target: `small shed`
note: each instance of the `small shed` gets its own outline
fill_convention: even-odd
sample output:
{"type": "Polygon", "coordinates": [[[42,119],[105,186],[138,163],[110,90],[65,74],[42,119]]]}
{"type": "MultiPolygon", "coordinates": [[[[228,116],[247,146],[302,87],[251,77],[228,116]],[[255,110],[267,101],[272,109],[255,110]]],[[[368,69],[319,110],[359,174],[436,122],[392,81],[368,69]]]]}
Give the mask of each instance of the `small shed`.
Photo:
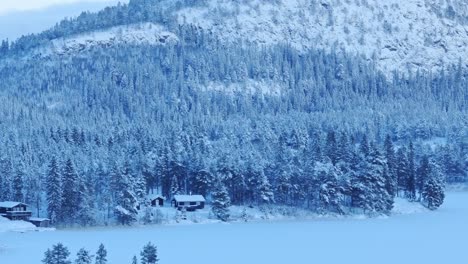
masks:
{"type": "Polygon", "coordinates": [[[40,227],[47,228],[50,226],[50,219],[46,218],[36,218],[32,217],[27,220],[36,226],[36,227],[40,227]]]}
{"type": "Polygon", "coordinates": [[[174,197],[171,202],[174,207],[180,210],[181,209],[185,209],[188,211],[192,211],[198,209],[203,209],[205,205],[206,200],[205,199],[202,195],[174,195],[174,197]]]}
{"type": "Polygon", "coordinates": [[[150,204],[153,207],[163,207],[164,205],[165,197],[164,197],[160,195],[153,195],[148,197],[150,204]]]}
{"type": "Polygon", "coordinates": [[[7,218],[11,220],[27,220],[32,216],[32,212],[28,211],[27,208],[27,204],[25,204],[20,202],[7,201],[3,202],[0,202],[0,216],[6,217],[7,218]]]}

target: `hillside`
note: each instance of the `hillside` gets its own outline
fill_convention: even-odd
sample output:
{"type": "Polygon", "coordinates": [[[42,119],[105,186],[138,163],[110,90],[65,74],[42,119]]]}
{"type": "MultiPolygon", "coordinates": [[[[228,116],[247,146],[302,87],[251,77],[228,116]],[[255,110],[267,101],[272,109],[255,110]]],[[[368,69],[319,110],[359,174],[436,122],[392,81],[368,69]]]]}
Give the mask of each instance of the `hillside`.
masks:
{"type": "MultiPolygon", "coordinates": [[[[194,1],[154,1],[132,0],[128,9],[125,5],[113,10],[109,8],[101,13],[106,17],[114,11],[118,17],[112,22],[103,23],[98,31],[109,30],[111,26],[139,22],[157,21],[162,23],[164,27],[172,27],[173,32],[176,25],[192,25],[205,29],[224,41],[235,42],[240,39],[262,45],[287,44],[301,51],[320,48],[329,51],[335,50],[363,56],[372,61],[389,77],[394,70],[405,72],[418,70],[439,71],[461,61],[464,68],[468,64],[462,59],[468,56],[468,38],[467,7],[460,1],[412,0],[407,1],[395,0],[383,2],[376,0],[355,1],[345,0],[288,0],[266,1],[259,0],[239,1],[220,1],[216,0],[194,1]]],[[[138,42],[132,35],[144,38],[140,29],[132,27],[123,30],[123,35],[128,35],[127,43],[138,42]]],[[[86,13],[77,19],[78,22],[89,19],[86,13]]],[[[152,38],[155,32],[145,31],[146,38],[152,38]]],[[[51,36],[46,37],[56,46],[58,40],[51,36]]],[[[72,41],[77,38],[72,34],[68,37],[72,41]]],[[[100,44],[90,41],[87,45],[100,44]]],[[[117,37],[115,45],[120,42],[117,37]]],[[[91,35],[96,33],[86,32],[91,35]]],[[[60,48],[57,53],[61,54],[60,48]]]]}
{"type": "Polygon", "coordinates": [[[413,202],[420,200],[430,209],[435,209],[444,203],[444,184],[465,183],[468,177],[468,82],[464,61],[457,58],[464,53],[465,45],[452,47],[462,35],[446,33],[464,27],[463,6],[454,5],[448,14],[438,12],[430,2],[407,1],[387,7],[376,2],[318,2],[303,9],[302,1],[205,1],[133,0],[127,5],[108,7],[97,13],[83,13],[78,18],[61,20],[56,26],[39,34],[26,36],[13,43],[3,42],[0,51],[0,156],[0,200],[23,200],[58,225],[70,226],[79,225],[130,224],[136,222],[137,208],[148,192],[160,192],[167,197],[180,193],[195,193],[211,197],[216,193],[229,201],[221,204],[244,206],[286,205],[322,214],[353,214],[361,211],[371,215],[390,214],[396,198],[403,197],[413,202]],[[423,38],[432,22],[448,41],[442,57],[435,39],[423,38]],[[401,41],[404,26],[419,25],[405,43],[401,41]],[[361,46],[355,24],[365,24],[365,40],[361,46]],[[388,21],[384,26],[376,21],[383,10],[388,21]],[[407,71],[406,65],[420,65],[422,70],[407,71]],[[348,31],[340,28],[349,20],[348,31]],[[449,64],[440,72],[441,62],[449,64]]]}

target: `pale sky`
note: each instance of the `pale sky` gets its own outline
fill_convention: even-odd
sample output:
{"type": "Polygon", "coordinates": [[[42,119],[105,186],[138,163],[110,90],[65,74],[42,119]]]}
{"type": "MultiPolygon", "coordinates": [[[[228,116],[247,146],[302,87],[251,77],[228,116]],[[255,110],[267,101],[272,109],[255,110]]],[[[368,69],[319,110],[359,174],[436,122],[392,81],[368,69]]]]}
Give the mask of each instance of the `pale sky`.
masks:
{"type": "Polygon", "coordinates": [[[0,15],[16,11],[27,11],[32,10],[43,9],[55,5],[64,5],[81,2],[108,2],[108,0],[0,0],[0,15]]]}
{"type": "Polygon", "coordinates": [[[4,39],[14,40],[22,35],[33,33],[38,33],[53,26],[64,18],[77,16],[84,11],[97,11],[107,6],[114,5],[119,2],[128,4],[128,0],[0,0],[0,42],[4,39]]]}

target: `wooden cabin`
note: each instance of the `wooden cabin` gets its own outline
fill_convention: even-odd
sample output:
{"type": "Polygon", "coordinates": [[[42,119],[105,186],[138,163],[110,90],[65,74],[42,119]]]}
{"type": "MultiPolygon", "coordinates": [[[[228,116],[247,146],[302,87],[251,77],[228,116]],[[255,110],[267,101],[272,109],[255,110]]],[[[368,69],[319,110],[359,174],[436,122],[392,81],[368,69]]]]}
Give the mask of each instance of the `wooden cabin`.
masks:
{"type": "Polygon", "coordinates": [[[7,218],[11,220],[23,220],[27,221],[32,215],[32,212],[27,210],[27,205],[23,203],[19,202],[6,201],[4,202],[0,202],[0,216],[6,217],[7,218]]]}
{"type": "Polygon", "coordinates": [[[50,219],[46,218],[38,218],[30,217],[28,221],[35,225],[37,227],[48,228],[50,225],[50,219]]]}
{"type": "Polygon", "coordinates": [[[184,209],[188,211],[193,211],[197,209],[203,209],[205,205],[206,200],[205,199],[202,195],[174,195],[174,197],[171,202],[173,207],[174,207],[180,210],[184,209]]]}
{"type": "Polygon", "coordinates": [[[165,197],[164,197],[160,195],[156,195],[152,196],[149,196],[148,199],[149,199],[149,203],[151,206],[152,207],[163,207],[164,205],[165,197]]]}

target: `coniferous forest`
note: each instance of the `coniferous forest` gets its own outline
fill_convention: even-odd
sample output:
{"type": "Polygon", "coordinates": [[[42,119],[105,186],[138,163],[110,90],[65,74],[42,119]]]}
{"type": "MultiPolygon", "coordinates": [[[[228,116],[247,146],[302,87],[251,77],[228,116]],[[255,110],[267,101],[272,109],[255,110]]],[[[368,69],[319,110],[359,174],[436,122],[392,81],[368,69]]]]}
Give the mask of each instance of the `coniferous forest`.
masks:
{"type": "MultiPolygon", "coordinates": [[[[24,37],[12,43],[4,41],[0,50],[0,200],[22,201],[34,208],[34,214],[50,218],[55,225],[98,225],[112,223],[131,224],[137,220],[137,206],[150,193],[161,191],[162,195],[197,193],[213,198],[213,205],[221,204],[220,199],[234,205],[270,206],[283,205],[307,209],[319,213],[348,214],[363,212],[370,215],[387,214],[391,211],[395,197],[403,197],[436,210],[443,202],[445,185],[466,183],[468,167],[468,76],[461,64],[449,65],[441,72],[417,71],[385,75],[371,62],[335,49],[298,51],[286,45],[263,46],[246,41],[222,42],[215,35],[196,27],[179,25],[164,15],[166,10],[150,1],[131,1],[129,5],[108,8],[96,14],[84,13],[76,19],[66,19],[44,33],[24,37]],[[119,45],[108,47],[95,47],[75,54],[43,56],[31,55],[31,51],[51,39],[102,28],[140,22],[163,23],[179,38],[179,42],[162,45],[119,45]]],[[[168,8],[179,8],[197,1],[175,1],[168,8]]],[[[228,213],[220,206],[216,212],[221,220],[229,219],[228,213]]]]}

